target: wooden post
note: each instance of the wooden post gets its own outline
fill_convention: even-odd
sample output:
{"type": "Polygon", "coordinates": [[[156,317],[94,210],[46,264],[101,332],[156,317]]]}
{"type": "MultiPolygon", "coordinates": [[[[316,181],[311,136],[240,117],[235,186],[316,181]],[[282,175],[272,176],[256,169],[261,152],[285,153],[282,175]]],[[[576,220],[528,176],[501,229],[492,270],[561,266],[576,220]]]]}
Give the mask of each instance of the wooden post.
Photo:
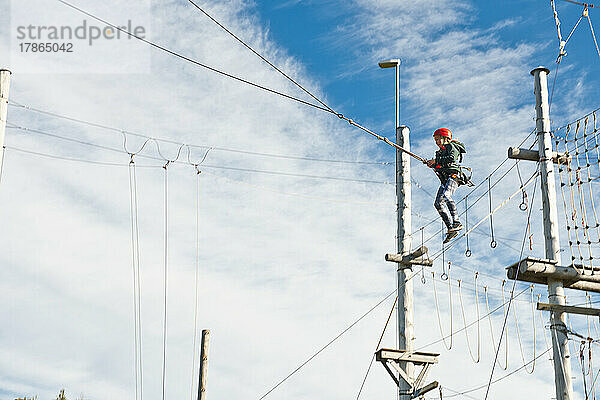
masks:
{"type": "Polygon", "coordinates": [[[0,172],[2,171],[3,163],[4,152],[5,132],[7,116],[9,92],[10,85],[11,71],[4,69],[0,69],[0,172]]]}
{"type": "MultiPolygon", "coordinates": [[[[398,254],[405,256],[411,253],[411,190],[410,167],[410,155],[397,150],[396,161],[396,185],[398,206],[398,225],[397,238],[398,254]]],[[[408,351],[413,351],[414,328],[413,321],[413,284],[411,279],[412,271],[408,265],[397,263],[398,285],[398,326],[399,348],[408,351]]],[[[410,129],[404,125],[396,128],[396,143],[406,149],[410,150],[410,129]]],[[[412,382],[406,382],[400,378],[400,400],[411,399],[412,397],[406,394],[412,390],[412,382]]],[[[414,366],[411,362],[403,361],[398,364],[404,371],[410,380],[414,380],[414,366]]]]}
{"type": "MultiPolygon", "coordinates": [[[[538,67],[530,72],[534,77],[534,89],[536,100],[536,122],[541,183],[545,245],[545,255],[547,259],[556,261],[559,266],[561,262],[558,224],[558,216],[556,200],[555,178],[551,137],[550,136],[550,124],[547,81],[549,70],[544,67],[538,67]]],[[[566,314],[556,308],[551,314],[551,325],[556,392],[556,400],[571,400],[573,396],[570,359],[566,329],[566,314]]],[[[549,277],[548,281],[549,303],[555,305],[565,306],[565,298],[562,280],[549,277]]]]}
{"type": "Polygon", "coordinates": [[[206,384],[207,380],[208,360],[208,355],[210,334],[210,330],[202,330],[201,349],[201,355],[200,363],[199,376],[198,395],[197,400],[206,400],[206,384]]]}

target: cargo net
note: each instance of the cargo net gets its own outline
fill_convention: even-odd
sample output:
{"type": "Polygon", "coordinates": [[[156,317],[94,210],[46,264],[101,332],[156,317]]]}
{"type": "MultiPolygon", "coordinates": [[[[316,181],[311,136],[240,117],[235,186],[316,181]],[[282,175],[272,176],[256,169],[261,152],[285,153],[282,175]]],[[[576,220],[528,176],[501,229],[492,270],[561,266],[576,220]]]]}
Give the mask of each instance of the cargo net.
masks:
{"type": "Polygon", "coordinates": [[[566,222],[566,227],[571,260],[569,264],[581,273],[593,275],[600,273],[600,225],[594,190],[600,189],[600,138],[598,138],[598,115],[596,110],[588,115],[553,132],[553,136],[555,140],[563,206],[566,222]]]}

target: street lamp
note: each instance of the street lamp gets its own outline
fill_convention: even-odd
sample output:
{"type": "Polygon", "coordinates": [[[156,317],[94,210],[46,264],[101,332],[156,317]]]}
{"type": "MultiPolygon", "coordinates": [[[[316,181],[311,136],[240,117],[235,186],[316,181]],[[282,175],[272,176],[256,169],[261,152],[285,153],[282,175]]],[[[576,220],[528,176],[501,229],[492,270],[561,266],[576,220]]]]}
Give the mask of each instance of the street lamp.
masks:
{"type": "MultiPolygon", "coordinates": [[[[411,251],[411,191],[410,168],[410,156],[397,148],[396,153],[396,185],[397,207],[397,253],[404,256],[411,251]]],[[[403,264],[398,263],[397,273],[398,293],[397,317],[398,329],[398,348],[409,352],[413,350],[414,325],[413,310],[413,287],[411,279],[412,271],[403,264]]],[[[395,109],[396,119],[395,123],[396,143],[403,148],[410,151],[409,127],[399,125],[399,73],[400,59],[391,59],[379,62],[380,68],[395,68],[396,75],[395,84],[395,109]]],[[[399,365],[409,380],[399,379],[398,385],[401,400],[413,398],[408,393],[413,393],[412,382],[414,378],[414,364],[403,360],[399,365]]]]}
{"type": "Polygon", "coordinates": [[[399,67],[401,63],[401,59],[389,59],[391,60],[386,60],[379,62],[379,68],[395,68],[396,76],[395,105],[396,103],[395,114],[396,112],[395,126],[396,130],[399,126],[399,67]]]}

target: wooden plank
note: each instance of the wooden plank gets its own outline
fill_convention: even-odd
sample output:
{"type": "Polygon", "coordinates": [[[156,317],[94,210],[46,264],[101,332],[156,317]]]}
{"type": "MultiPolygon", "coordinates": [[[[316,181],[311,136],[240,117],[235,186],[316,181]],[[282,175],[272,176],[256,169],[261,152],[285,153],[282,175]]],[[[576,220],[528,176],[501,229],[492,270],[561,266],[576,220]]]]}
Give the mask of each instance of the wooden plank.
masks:
{"type": "MultiPolygon", "coordinates": [[[[564,281],[564,288],[600,293],[600,283],[585,281],[564,281]]],[[[517,279],[518,281],[541,284],[547,285],[548,278],[539,274],[519,273],[517,279]]],[[[514,280],[516,275],[516,268],[512,268],[507,271],[507,277],[512,280],[514,280]]]]}
{"type": "Polygon", "coordinates": [[[561,305],[545,303],[537,303],[537,309],[545,311],[556,311],[583,315],[600,316],[600,309],[594,308],[561,305]]]}
{"type": "MultiPolygon", "coordinates": [[[[515,159],[533,161],[539,161],[539,151],[521,148],[517,148],[509,147],[508,152],[508,158],[515,159]]],[[[553,163],[556,164],[566,165],[568,161],[569,157],[563,153],[552,152],[553,163]]]]}
{"type": "Polygon", "coordinates": [[[428,259],[427,254],[428,250],[426,246],[421,246],[415,250],[411,253],[407,255],[389,253],[384,256],[386,261],[399,263],[403,265],[409,266],[416,265],[424,265],[429,266],[434,265],[432,261],[428,259]]]}
{"type": "Polygon", "coordinates": [[[408,352],[401,350],[381,349],[376,352],[376,360],[379,361],[391,360],[398,361],[411,362],[414,364],[419,365],[429,363],[437,363],[438,359],[439,353],[413,352],[408,352]]]}

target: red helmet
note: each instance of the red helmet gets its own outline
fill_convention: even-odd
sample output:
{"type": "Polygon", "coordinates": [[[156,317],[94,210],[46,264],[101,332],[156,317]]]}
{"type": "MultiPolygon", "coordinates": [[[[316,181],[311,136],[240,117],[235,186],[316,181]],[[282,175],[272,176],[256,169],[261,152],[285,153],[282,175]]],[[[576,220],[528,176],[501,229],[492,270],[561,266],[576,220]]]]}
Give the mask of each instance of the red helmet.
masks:
{"type": "Polygon", "coordinates": [[[452,139],[452,132],[447,128],[440,128],[436,130],[433,135],[434,137],[436,136],[445,137],[451,139],[452,139]]]}

